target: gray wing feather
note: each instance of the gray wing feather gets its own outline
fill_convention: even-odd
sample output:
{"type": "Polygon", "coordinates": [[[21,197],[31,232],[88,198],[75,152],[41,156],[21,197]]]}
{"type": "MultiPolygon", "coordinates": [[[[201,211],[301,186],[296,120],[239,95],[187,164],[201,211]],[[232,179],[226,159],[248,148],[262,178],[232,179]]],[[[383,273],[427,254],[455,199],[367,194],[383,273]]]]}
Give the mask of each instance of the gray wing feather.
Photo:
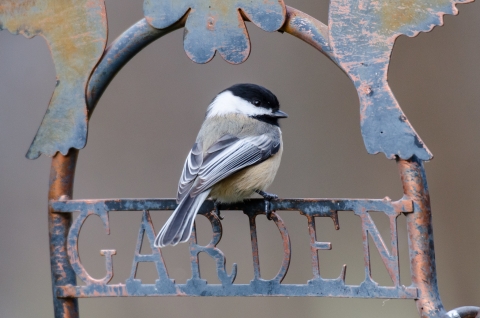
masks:
{"type": "MultiPolygon", "coordinates": [[[[202,143],[195,143],[192,148],[185,162],[180,180],[179,181],[177,193],[177,203],[179,203],[189,192],[198,174],[204,159],[202,151],[202,143]]],[[[232,145],[240,139],[229,134],[223,136],[219,139],[207,150],[207,158],[210,157],[208,154],[214,153],[232,145]]]]}
{"type": "Polygon", "coordinates": [[[201,143],[195,143],[186,159],[178,186],[177,197],[177,203],[179,203],[187,194],[191,188],[196,178],[202,164],[203,160],[202,147],[201,143]]]}
{"type": "MultiPolygon", "coordinates": [[[[265,134],[263,135],[250,137],[239,139],[235,137],[235,141],[231,140],[228,146],[214,152],[207,151],[207,155],[205,156],[197,178],[192,186],[191,191],[192,196],[199,194],[212,186],[216,183],[234,173],[248,166],[259,163],[267,159],[278,151],[280,146],[279,141],[272,140],[271,136],[265,134]]],[[[215,149],[215,143],[211,148],[215,149]]]]}
{"type": "Polygon", "coordinates": [[[210,189],[197,196],[192,197],[187,195],[183,199],[159,232],[155,240],[154,245],[156,247],[163,247],[167,245],[176,245],[180,242],[187,242],[192,232],[193,222],[198,211],[203,203],[210,193],[210,189]]]}
{"type": "Polygon", "coordinates": [[[216,152],[230,146],[239,140],[239,138],[229,134],[223,136],[216,142],[211,146],[208,148],[207,152],[208,154],[216,152]]]}

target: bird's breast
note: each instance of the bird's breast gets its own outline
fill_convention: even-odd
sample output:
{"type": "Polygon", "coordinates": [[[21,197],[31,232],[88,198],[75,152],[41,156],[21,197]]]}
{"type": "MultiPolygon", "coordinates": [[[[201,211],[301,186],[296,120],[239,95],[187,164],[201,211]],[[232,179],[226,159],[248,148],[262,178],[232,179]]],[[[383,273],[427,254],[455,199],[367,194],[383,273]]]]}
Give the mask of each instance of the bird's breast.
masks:
{"type": "Polygon", "coordinates": [[[260,163],[243,169],[222,180],[213,186],[210,196],[220,202],[228,203],[241,201],[252,194],[256,190],[264,190],[270,186],[274,179],[278,170],[280,164],[283,151],[283,144],[281,144],[279,151],[268,159],[260,163]]]}

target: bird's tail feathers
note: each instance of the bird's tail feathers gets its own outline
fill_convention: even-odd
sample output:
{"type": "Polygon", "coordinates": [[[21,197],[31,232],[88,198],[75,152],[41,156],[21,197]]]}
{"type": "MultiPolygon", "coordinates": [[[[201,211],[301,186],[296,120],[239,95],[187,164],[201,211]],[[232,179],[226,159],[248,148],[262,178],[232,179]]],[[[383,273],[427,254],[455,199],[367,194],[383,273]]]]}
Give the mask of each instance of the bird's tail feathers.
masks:
{"type": "Polygon", "coordinates": [[[197,213],[201,206],[208,196],[211,190],[209,189],[193,197],[188,194],[182,199],[178,206],[167,221],[158,234],[153,245],[156,247],[163,247],[169,245],[175,246],[179,243],[188,241],[191,234],[194,222],[193,222],[197,213]]]}

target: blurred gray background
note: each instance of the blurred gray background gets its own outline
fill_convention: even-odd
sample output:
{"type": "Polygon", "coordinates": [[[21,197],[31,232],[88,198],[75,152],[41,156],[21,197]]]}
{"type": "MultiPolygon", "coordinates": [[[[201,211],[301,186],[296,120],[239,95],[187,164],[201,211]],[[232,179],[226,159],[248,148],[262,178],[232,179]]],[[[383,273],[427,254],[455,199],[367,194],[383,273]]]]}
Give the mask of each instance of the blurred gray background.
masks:
{"type": "MultiPolygon", "coordinates": [[[[113,81],[100,102],[91,120],[88,145],[80,152],[74,198],[144,197],[173,197],[184,160],[196,136],[208,104],[219,91],[235,83],[250,82],[261,84],[274,91],[290,117],[282,122],[285,150],[281,168],[270,190],[282,197],[318,197],[401,198],[402,192],[396,164],[381,154],[373,156],[366,153],[360,133],[358,99],[353,86],[345,75],[320,53],[288,34],[267,33],[248,23],[252,46],[251,57],[241,66],[231,66],[218,57],[205,66],[189,61],[183,50],[181,29],[152,44],[132,60],[113,81]]],[[[426,166],[432,204],[439,287],[446,309],[467,305],[480,305],[480,239],[478,201],[480,190],[480,170],[477,163],[480,152],[480,62],[479,3],[459,5],[460,17],[446,16],[444,26],[414,38],[400,37],[394,49],[388,80],[400,104],[413,125],[435,156],[426,166]]],[[[47,195],[50,158],[28,161],[24,156],[41,121],[55,84],[55,71],[45,41],[39,37],[30,40],[4,32],[0,33],[0,214],[0,318],[52,317],[47,221],[47,195]]],[[[417,317],[414,301],[312,298],[117,298],[80,300],[81,317],[226,317],[417,317]]],[[[114,261],[115,274],[112,283],[124,282],[130,273],[141,213],[111,213],[111,235],[107,237],[97,217],[88,218],[80,238],[80,251],[84,265],[93,277],[104,277],[104,259],[99,254],[100,249],[118,249],[114,261]]],[[[347,283],[358,284],[364,279],[360,219],[347,211],[340,214],[341,231],[335,231],[331,220],[318,219],[319,240],[332,242],[333,250],[319,252],[322,277],[337,278],[343,264],[348,264],[347,283]]],[[[253,276],[247,217],[238,212],[224,212],[224,236],[219,246],[226,254],[228,272],[234,262],[239,264],[237,283],[248,283],[253,276]]],[[[311,276],[306,219],[295,212],[281,212],[292,237],[293,260],[285,283],[305,283],[311,276]]],[[[273,223],[259,217],[259,243],[263,278],[272,278],[278,270],[282,255],[281,239],[273,223]]],[[[142,0],[106,0],[111,41],[142,17],[142,0]]],[[[184,244],[163,250],[170,275],[181,283],[190,277],[188,247],[184,244]]],[[[288,4],[327,23],[328,1],[289,0],[288,4]]],[[[410,284],[404,216],[399,219],[402,284],[410,284]]],[[[384,285],[392,284],[377,253],[373,248],[373,278],[384,285]]],[[[213,260],[201,254],[202,274],[211,284],[217,282],[213,260]]],[[[145,283],[153,283],[156,277],[153,264],[140,264],[138,275],[145,283]]],[[[209,226],[205,218],[197,220],[200,244],[208,241],[209,226]]],[[[375,214],[375,221],[386,239],[388,232],[387,217],[375,214]]],[[[155,227],[158,231],[170,213],[152,212],[155,227]]]]}

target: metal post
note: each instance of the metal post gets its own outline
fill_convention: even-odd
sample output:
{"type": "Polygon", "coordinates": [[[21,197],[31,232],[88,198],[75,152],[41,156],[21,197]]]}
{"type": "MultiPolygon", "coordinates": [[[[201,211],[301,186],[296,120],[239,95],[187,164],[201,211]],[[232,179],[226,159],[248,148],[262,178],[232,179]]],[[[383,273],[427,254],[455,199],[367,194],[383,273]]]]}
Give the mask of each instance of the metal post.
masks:
{"type": "MultiPolygon", "coordinates": [[[[58,285],[64,286],[68,284],[76,285],[76,276],[69,262],[67,252],[67,235],[71,224],[72,218],[71,214],[67,213],[54,213],[49,204],[49,210],[48,217],[51,266],[53,297],[54,311],[54,318],[79,318],[77,298],[57,298],[56,289],[58,285]]],[[[53,157],[51,167],[49,186],[49,193],[48,197],[49,201],[58,199],[63,196],[72,197],[74,180],[75,169],[78,156],[78,150],[74,149],[70,149],[69,153],[65,156],[59,153],[53,157]]]]}
{"type": "Polygon", "coordinates": [[[410,259],[410,266],[412,281],[413,285],[418,288],[419,295],[416,301],[417,308],[422,318],[442,317],[446,313],[441,301],[437,284],[433,232],[429,193],[423,162],[414,155],[410,160],[401,160],[397,159],[397,162],[403,186],[405,196],[414,202],[414,213],[406,213],[410,259]]]}

